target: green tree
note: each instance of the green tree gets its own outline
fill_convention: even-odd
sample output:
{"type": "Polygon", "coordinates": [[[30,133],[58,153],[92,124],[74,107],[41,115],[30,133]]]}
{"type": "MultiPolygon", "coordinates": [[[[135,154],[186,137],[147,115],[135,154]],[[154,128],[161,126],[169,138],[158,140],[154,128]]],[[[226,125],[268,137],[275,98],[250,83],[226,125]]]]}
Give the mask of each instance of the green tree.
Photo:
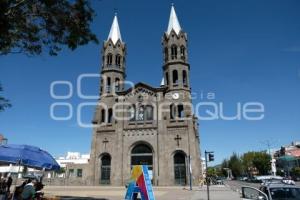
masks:
{"type": "Polygon", "coordinates": [[[5,110],[7,108],[11,107],[11,103],[10,105],[9,100],[5,99],[2,95],[1,97],[1,92],[3,92],[3,89],[0,83],[0,112],[5,110]]]}
{"type": "Polygon", "coordinates": [[[65,168],[61,167],[60,168],[60,169],[55,172],[58,174],[62,174],[66,173],[66,172],[65,168]]]}
{"type": "Polygon", "coordinates": [[[271,169],[271,165],[270,163],[271,159],[270,155],[265,152],[256,152],[253,160],[253,164],[259,172],[260,175],[267,175],[271,169]]]}
{"type": "Polygon", "coordinates": [[[234,177],[238,177],[242,175],[243,168],[241,159],[240,158],[236,153],[233,153],[233,154],[230,158],[228,162],[228,165],[229,167],[232,171],[232,173],[234,177]]]}
{"type": "Polygon", "coordinates": [[[228,160],[224,159],[221,164],[221,168],[222,176],[223,176],[227,177],[228,175],[228,173],[226,169],[230,168],[229,167],[229,165],[228,160]]]}
{"type": "Polygon", "coordinates": [[[90,25],[95,15],[94,10],[92,9],[88,0],[0,0],[0,55],[4,55],[12,53],[23,53],[27,55],[39,55],[45,50],[51,55],[57,55],[64,45],[73,50],[79,46],[84,45],[92,41],[98,43],[96,36],[90,29],[90,25]]]}
{"type": "Polygon", "coordinates": [[[210,177],[221,177],[225,176],[221,167],[221,165],[219,165],[212,167],[208,167],[207,171],[207,175],[210,177]]]}
{"type": "Polygon", "coordinates": [[[216,176],[216,169],[213,167],[208,167],[207,170],[207,176],[212,177],[212,176],[216,176]]]}
{"type": "Polygon", "coordinates": [[[292,174],[297,177],[300,177],[300,167],[296,167],[292,169],[292,174]]]}
{"type": "Polygon", "coordinates": [[[247,175],[250,176],[251,176],[251,171],[254,167],[253,163],[254,157],[255,159],[256,152],[251,152],[253,151],[245,153],[241,156],[241,158],[243,166],[243,171],[246,172],[247,175]]]}

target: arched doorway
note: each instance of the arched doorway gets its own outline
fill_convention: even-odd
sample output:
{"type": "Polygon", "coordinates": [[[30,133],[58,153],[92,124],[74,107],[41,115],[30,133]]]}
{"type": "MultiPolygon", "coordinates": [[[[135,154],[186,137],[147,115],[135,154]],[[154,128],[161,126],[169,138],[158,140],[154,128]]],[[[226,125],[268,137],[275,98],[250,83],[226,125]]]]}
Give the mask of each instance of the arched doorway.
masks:
{"type": "Polygon", "coordinates": [[[111,165],[111,156],[108,154],[104,154],[101,158],[100,163],[101,161],[101,169],[100,180],[100,184],[110,184],[111,165]]]}
{"type": "Polygon", "coordinates": [[[138,144],[132,149],[131,154],[131,168],[135,165],[148,165],[148,169],[152,171],[153,169],[153,152],[151,148],[151,147],[146,144],[142,143],[143,144],[138,144]]]}
{"type": "Polygon", "coordinates": [[[187,180],[186,173],[186,157],[184,153],[182,152],[176,152],[174,156],[174,174],[175,184],[180,185],[186,185],[186,178],[187,180]]]}

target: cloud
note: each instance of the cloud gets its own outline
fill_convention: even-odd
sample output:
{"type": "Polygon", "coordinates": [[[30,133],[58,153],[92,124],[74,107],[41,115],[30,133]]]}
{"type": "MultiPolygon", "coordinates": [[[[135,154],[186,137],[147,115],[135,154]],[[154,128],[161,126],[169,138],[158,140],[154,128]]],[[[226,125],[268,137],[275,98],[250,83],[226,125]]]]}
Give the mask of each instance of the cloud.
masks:
{"type": "Polygon", "coordinates": [[[285,52],[300,52],[300,46],[295,46],[293,47],[289,47],[282,50],[285,52]]]}

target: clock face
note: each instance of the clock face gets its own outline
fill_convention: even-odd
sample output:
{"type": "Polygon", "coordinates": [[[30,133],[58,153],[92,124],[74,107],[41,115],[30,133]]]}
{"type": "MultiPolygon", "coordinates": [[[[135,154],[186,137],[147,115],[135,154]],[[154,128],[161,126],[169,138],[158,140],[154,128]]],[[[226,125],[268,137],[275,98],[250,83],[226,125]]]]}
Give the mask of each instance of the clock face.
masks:
{"type": "Polygon", "coordinates": [[[174,93],[172,96],[173,99],[178,99],[179,98],[179,94],[178,93],[174,93]]]}

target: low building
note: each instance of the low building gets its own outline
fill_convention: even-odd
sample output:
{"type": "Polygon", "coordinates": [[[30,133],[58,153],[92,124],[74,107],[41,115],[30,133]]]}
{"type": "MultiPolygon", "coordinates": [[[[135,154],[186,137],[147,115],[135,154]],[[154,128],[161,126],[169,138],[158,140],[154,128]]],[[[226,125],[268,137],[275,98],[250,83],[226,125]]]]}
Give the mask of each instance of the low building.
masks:
{"type": "Polygon", "coordinates": [[[87,176],[90,157],[90,154],[82,154],[78,152],[67,152],[66,156],[62,156],[55,159],[61,167],[61,168],[60,172],[49,172],[45,177],[44,181],[49,185],[87,185],[87,176]]]}
{"type": "Polygon", "coordinates": [[[56,160],[61,167],[64,168],[69,164],[85,164],[89,163],[90,155],[91,154],[81,154],[78,152],[67,152],[67,155],[62,157],[58,157],[56,160]]]}
{"type": "Polygon", "coordinates": [[[279,171],[279,173],[284,173],[281,175],[285,175],[288,176],[292,175],[291,172],[295,167],[300,167],[300,142],[298,141],[296,142],[292,142],[291,144],[283,146],[278,150],[274,153],[274,158],[276,159],[276,163],[277,171],[279,171]]]}

